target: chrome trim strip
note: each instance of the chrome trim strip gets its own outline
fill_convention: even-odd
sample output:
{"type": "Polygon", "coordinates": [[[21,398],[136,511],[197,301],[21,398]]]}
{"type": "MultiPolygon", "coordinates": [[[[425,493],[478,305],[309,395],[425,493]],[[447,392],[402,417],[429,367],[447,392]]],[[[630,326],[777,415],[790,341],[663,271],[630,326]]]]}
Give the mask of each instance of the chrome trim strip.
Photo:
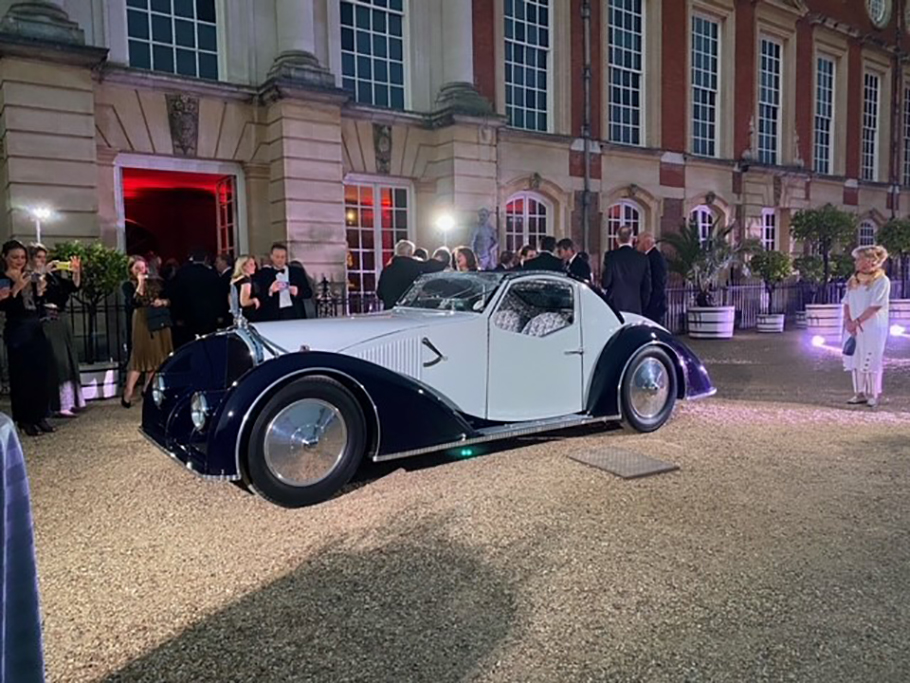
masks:
{"type": "Polygon", "coordinates": [[[436,452],[444,450],[539,433],[560,430],[584,425],[619,421],[621,417],[617,415],[601,417],[579,416],[572,416],[568,419],[564,417],[548,420],[541,420],[519,426],[523,423],[515,423],[501,427],[490,428],[483,430],[481,436],[461,440],[387,455],[378,455],[373,458],[373,462],[383,462],[436,452]]]}
{"type": "Polygon", "coordinates": [[[278,385],[299,376],[321,372],[343,377],[356,385],[367,398],[372,408],[376,426],[376,443],[373,451],[373,455],[367,454],[367,457],[374,459],[378,454],[381,442],[381,426],[377,407],[369,393],[362,384],[350,375],[342,371],[323,367],[312,367],[303,369],[281,377],[270,384],[256,399],[250,406],[242,418],[235,447],[235,464],[238,473],[242,472],[240,461],[240,449],[249,417],[267,394],[278,385]]]}
{"type": "Polygon", "coordinates": [[[697,395],[690,397],[687,396],[684,400],[688,402],[697,401],[715,396],[718,391],[716,387],[712,387],[712,389],[706,393],[697,395]]]}
{"type": "Polygon", "coordinates": [[[241,479],[239,473],[236,475],[212,475],[200,473],[193,468],[191,463],[185,463],[178,458],[175,454],[165,448],[146,433],[140,427],[138,431],[145,439],[168,457],[172,461],[182,469],[188,469],[199,478],[210,481],[237,481],[241,479]]]}

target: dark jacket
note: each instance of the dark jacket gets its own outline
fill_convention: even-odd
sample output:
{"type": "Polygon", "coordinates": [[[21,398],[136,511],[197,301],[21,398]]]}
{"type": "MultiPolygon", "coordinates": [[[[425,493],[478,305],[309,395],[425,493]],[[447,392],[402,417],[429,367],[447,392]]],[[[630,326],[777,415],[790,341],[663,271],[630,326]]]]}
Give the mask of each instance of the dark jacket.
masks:
{"type": "Polygon", "coordinates": [[[588,262],[583,259],[580,255],[576,254],[570,261],[568,267],[568,272],[585,281],[590,281],[592,276],[592,271],[588,262]]]}
{"type": "Polygon", "coordinates": [[[622,246],[605,254],[602,282],[603,288],[609,301],[620,311],[642,314],[649,302],[651,293],[651,278],[649,258],[630,246],[622,246]]]}
{"type": "Polygon", "coordinates": [[[651,292],[650,299],[644,310],[644,315],[653,321],[663,324],[663,319],[667,311],[667,292],[668,270],[666,260],[664,256],[656,246],[646,254],[649,260],[651,279],[651,292]]]}
{"type": "Polygon", "coordinates": [[[214,269],[202,263],[190,262],[180,268],[168,285],[167,294],[171,301],[171,313],[174,323],[173,333],[175,347],[191,340],[197,335],[205,335],[217,330],[223,306],[223,287],[221,279],[214,269]]]}
{"type": "Polygon", "coordinates": [[[521,269],[531,271],[543,271],[566,272],[565,265],[563,261],[550,252],[540,252],[538,256],[525,262],[521,269]]]}
{"type": "Polygon", "coordinates": [[[312,299],[313,293],[305,270],[301,268],[285,266],[285,271],[288,275],[289,286],[297,287],[297,296],[291,296],[291,306],[283,309],[280,306],[280,293],[270,294],[271,285],[275,282],[278,272],[272,265],[261,267],[253,278],[258,286],[262,303],[258,313],[258,320],[262,322],[293,319],[304,319],[306,315],[304,299],[312,299]]]}
{"type": "Polygon", "coordinates": [[[438,272],[445,268],[445,264],[439,261],[421,261],[412,257],[395,256],[387,266],[381,272],[377,289],[377,295],[383,303],[384,309],[391,309],[412,285],[416,279],[425,273],[438,272]]]}

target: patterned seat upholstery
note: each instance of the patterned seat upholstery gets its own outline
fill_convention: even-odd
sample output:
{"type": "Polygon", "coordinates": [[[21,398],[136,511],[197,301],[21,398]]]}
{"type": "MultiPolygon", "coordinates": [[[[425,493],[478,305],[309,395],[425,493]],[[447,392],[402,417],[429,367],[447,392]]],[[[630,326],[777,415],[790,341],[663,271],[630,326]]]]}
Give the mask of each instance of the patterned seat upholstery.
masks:
{"type": "Polygon", "coordinates": [[[492,320],[494,325],[498,328],[508,332],[516,333],[520,333],[524,326],[524,320],[520,314],[513,310],[503,309],[496,312],[493,316],[492,320]]]}
{"type": "Polygon", "coordinates": [[[555,312],[545,312],[536,316],[529,321],[522,330],[522,334],[533,336],[542,337],[552,333],[569,325],[569,323],[563,314],[555,312]]]}

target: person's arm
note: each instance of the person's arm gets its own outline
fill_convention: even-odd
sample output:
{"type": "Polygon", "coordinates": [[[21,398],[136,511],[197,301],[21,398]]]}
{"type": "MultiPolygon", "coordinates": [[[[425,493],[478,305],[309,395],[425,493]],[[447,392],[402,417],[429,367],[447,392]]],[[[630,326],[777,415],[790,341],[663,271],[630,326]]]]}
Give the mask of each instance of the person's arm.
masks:
{"type": "Polygon", "coordinates": [[[650,261],[646,256],[644,261],[645,269],[644,275],[641,281],[640,291],[642,310],[645,310],[650,302],[652,291],[652,286],[650,261]]]}
{"type": "Polygon", "coordinates": [[[608,252],[604,258],[604,264],[602,278],[602,286],[605,292],[609,295],[611,290],[613,277],[611,260],[608,252]]]}
{"type": "Polygon", "coordinates": [[[886,277],[881,277],[875,284],[873,288],[873,295],[870,304],[859,316],[855,322],[862,332],[862,325],[877,314],[887,303],[890,295],[890,280],[886,277]]]}
{"type": "Polygon", "coordinates": [[[856,333],[856,324],[853,320],[849,304],[847,302],[845,297],[843,305],[843,313],[844,325],[847,332],[852,335],[856,333]]]}
{"type": "MultiPolygon", "coordinates": [[[[666,292],[668,279],[668,271],[666,262],[662,254],[658,254],[656,261],[657,266],[652,273],[652,276],[655,290],[657,290],[662,294],[666,292]]],[[[652,297],[656,292],[652,291],[652,297]]]]}
{"type": "Polygon", "coordinates": [[[252,306],[258,309],[260,305],[259,299],[252,296],[252,283],[243,283],[240,288],[240,301],[241,307],[246,308],[252,306]]]}

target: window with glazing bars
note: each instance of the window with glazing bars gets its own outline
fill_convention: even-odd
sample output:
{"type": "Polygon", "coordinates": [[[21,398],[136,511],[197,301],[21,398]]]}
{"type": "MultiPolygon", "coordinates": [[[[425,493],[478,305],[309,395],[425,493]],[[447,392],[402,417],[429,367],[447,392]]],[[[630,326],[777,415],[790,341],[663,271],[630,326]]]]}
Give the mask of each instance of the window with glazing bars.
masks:
{"type": "Polygon", "coordinates": [[[777,246],[776,213],[774,210],[765,210],[762,214],[762,225],[761,242],[764,249],[770,251],[776,250],[777,246]]]}
{"type": "Polygon", "coordinates": [[[643,69],[644,27],[643,0],[610,0],[608,17],[609,117],[609,138],[611,142],[630,145],[642,145],[643,69]]]}
{"type": "Polygon", "coordinates": [[[770,164],[777,164],[779,155],[781,95],[781,66],[782,44],[769,39],[762,39],[760,45],[758,135],[758,158],[761,163],[770,164]]]}
{"type": "Polygon", "coordinates": [[[404,0],[342,0],[341,7],[342,85],[359,103],[398,109],[405,109],[405,48],[404,29],[405,19],[404,0]]]}
{"type": "Polygon", "coordinates": [[[862,132],[862,151],[861,174],[862,179],[868,181],[876,181],[878,177],[878,141],[879,107],[880,77],[876,74],[866,72],[864,78],[864,86],[862,132]]]}
{"type": "Polygon", "coordinates": [[[213,80],[219,79],[217,25],[215,0],[127,0],[127,25],[129,60],[131,67],[213,80]]]}
{"type": "Polygon", "coordinates": [[[691,52],[692,112],[692,152],[697,155],[712,157],[717,156],[717,132],[719,77],[719,47],[720,27],[719,23],[696,15],[692,17],[691,52]]]}
{"type": "Polygon", "coordinates": [[[835,64],[833,60],[819,56],[817,61],[816,78],[816,100],[814,138],[814,171],[820,174],[832,174],[832,143],[834,112],[834,98],[835,64]]]}
{"type": "Polygon", "coordinates": [[[545,132],[549,130],[550,123],[549,108],[549,82],[551,34],[550,29],[550,0],[504,0],[505,42],[505,69],[506,111],[510,125],[517,128],[545,132]]]}

